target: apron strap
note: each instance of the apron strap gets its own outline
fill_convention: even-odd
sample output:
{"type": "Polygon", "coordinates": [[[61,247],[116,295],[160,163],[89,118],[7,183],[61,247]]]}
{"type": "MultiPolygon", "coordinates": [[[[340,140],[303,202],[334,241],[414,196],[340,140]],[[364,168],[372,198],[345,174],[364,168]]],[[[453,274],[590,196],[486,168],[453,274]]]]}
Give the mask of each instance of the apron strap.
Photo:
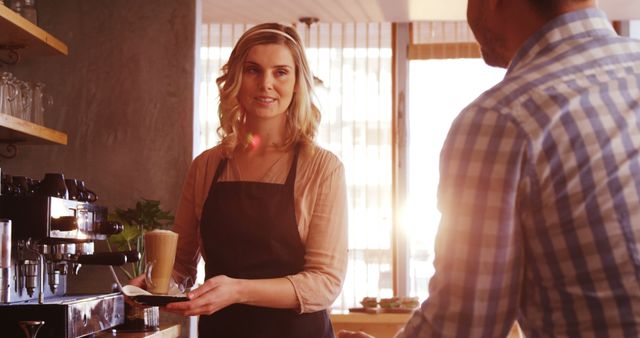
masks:
{"type": "Polygon", "coordinates": [[[286,180],[285,185],[291,188],[293,188],[295,181],[297,170],[297,164],[300,147],[300,146],[301,145],[297,144],[295,145],[294,156],[290,169],[286,180]]]}
{"type": "Polygon", "coordinates": [[[228,160],[226,157],[221,159],[216,169],[215,175],[212,183],[216,183],[221,175],[226,166],[228,160]]]}

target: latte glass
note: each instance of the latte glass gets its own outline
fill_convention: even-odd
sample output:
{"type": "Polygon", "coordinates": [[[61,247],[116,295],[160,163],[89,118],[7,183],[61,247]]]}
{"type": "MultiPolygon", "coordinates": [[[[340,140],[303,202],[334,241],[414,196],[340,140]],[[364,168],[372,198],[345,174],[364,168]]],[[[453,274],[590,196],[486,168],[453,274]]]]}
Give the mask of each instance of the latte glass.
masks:
{"type": "Polygon", "coordinates": [[[167,230],[153,230],[145,233],[144,237],[145,263],[145,281],[147,286],[147,290],[153,294],[164,295],[168,293],[174,264],[178,238],[178,234],[167,230]]]}

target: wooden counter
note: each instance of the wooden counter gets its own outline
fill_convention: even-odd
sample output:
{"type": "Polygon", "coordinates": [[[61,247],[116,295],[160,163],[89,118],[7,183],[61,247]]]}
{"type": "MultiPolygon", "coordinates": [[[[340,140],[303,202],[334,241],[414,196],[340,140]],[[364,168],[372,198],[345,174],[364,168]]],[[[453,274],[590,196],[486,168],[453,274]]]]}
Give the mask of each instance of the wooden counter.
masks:
{"type": "Polygon", "coordinates": [[[105,331],[101,332],[94,337],[97,338],[115,337],[122,338],[175,338],[180,336],[181,332],[181,326],[178,324],[172,324],[168,325],[161,325],[160,330],[151,332],[123,332],[115,333],[110,330],[105,331]]]}
{"type": "Polygon", "coordinates": [[[377,338],[391,338],[401,329],[411,316],[411,313],[403,313],[399,314],[393,313],[381,313],[377,314],[359,313],[350,313],[338,314],[332,313],[330,317],[337,337],[337,332],[341,330],[359,331],[363,331],[377,338]]]}
{"type": "MultiPolygon", "coordinates": [[[[376,338],[392,338],[404,325],[410,319],[411,313],[404,313],[400,314],[390,313],[380,313],[376,314],[362,313],[332,313],[330,316],[335,334],[341,330],[362,331],[374,336],[376,338]]],[[[517,323],[515,323],[510,332],[507,338],[522,338],[524,337],[517,323]]]]}

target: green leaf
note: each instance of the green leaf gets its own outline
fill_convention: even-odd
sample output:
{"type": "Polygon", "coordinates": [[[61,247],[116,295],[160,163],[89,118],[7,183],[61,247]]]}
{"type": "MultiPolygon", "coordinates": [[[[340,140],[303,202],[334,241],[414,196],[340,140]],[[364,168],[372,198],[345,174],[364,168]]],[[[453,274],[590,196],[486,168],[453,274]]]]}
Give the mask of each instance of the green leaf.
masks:
{"type": "MultiPolygon", "coordinates": [[[[113,251],[119,251],[138,250],[142,256],[144,251],[142,238],[145,232],[157,229],[169,229],[174,219],[174,215],[169,211],[162,210],[160,206],[160,201],[141,198],[141,200],[136,202],[135,207],[125,209],[117,208],[109,214],[109,220],[119,222],[124,225],[124,229],[122,233],[110,236],[108,240],[109,249],[113,251]]],[[[127,276],[130,278],[140,275],[145,269],[143,260],[132,264],[131,274],[127,270],[127,276]]]]}

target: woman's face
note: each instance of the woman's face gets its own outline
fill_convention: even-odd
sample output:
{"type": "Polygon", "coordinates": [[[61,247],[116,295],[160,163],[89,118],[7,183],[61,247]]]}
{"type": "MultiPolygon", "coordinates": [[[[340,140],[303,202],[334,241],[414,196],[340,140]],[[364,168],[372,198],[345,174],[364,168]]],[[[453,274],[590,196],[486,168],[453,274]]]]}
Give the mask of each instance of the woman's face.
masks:
{"type": "Polygon", "coordinates": [[[284,117],[293,97],[296,83],[296,72],[294,59],[287,46],[279,44],[267,44],[263,45],[257,45],[251,48],[242,67],[242,78],[241,87],[237,97],[239,103],[248,118],[268,119],[276,117],[284,117]]]}

